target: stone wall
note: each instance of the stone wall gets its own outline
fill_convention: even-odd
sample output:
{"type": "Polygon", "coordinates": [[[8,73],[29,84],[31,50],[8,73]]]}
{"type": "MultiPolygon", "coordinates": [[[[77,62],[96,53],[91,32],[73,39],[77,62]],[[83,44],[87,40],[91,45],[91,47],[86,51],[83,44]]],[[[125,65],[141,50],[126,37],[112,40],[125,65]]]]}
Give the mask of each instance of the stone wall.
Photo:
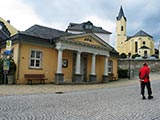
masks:
{"type": "Polygon", "coordinates": [[[142,67],[144,62],[148,62],[147,63],[151,70],[151,72],[160,72],[160,60],[130,60],[130,61],[127,59],[120,59],[118,62],[118,67],[122,69],[126,69],[129,70],[129,61],[130,63],[130,73],[131,77],[137,76],[140,68],[142,67]]]}

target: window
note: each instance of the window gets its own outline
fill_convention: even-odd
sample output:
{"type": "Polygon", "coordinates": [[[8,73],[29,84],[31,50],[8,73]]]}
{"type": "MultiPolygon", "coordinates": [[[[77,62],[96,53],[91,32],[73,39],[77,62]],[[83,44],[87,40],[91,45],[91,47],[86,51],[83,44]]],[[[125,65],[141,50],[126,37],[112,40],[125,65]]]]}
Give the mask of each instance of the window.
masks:
{"type": "Polygon", "coordinates": [[[137,54],[138,50],[138,42],[135,42],[135,51],[137,54]]]}
{"type": "Polygon", "coordinates": [[[143,45],[145,45],[145,41],[143,41],[143,45]]]}
{"type": "Polygon", "coordinates": [[[145,49],[144,53],[144,57],[147,57],[147,51],[145,49]]]}
{"type": "Polygon", "coordinates": [[[28,67],[33,68],[41,68],[42,58],[42,52],[37,50],[31,50],[30,59],[30,66],[28,67]]]}
{"type": "Polygon", "coordinates": [[[113,61],[109,60],[108,61],[108,73],[112,73],[113,71],[113,61]]]}
{"type": "Polygon", "coordinates": [[[92,42],[92,39],[88,38],[85,38],[84,41],[91,42],[92,42]]]}
{"type": "Polygon", "coordinates": [[[123,26],[121,26],[121,31],[123,31],[123,26]]]}

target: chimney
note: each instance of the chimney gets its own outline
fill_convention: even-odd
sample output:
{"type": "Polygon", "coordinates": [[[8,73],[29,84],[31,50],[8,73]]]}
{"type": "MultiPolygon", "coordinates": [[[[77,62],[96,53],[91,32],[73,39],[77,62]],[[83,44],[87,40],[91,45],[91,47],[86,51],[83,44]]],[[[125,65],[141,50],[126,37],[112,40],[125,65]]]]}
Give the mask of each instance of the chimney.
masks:
{"type": "Polygon", "coordinates": [[[7,21],[10,25],[10,20],[8,20],[7,21]]]}

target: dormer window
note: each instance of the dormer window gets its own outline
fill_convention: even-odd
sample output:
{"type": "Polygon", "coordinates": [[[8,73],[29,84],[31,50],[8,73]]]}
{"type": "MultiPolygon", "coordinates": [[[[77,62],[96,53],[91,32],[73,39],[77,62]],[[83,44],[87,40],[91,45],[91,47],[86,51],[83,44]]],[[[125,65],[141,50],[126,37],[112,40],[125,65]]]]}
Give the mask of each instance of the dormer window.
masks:
{"type": "Polygon", "coordinates": [[[83,26],[85,30],[92,30],[93,28],[93,24],[89,21],[83,24],[85,25],[83,26]]]}

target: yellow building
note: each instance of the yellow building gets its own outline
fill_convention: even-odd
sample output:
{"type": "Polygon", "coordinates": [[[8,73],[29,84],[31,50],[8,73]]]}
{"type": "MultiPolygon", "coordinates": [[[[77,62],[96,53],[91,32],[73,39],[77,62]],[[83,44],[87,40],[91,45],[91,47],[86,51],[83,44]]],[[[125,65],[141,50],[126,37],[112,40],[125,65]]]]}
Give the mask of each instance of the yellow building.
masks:
{"type": "MultiPolygon", "coordinates": [[[[0,37],[3,36],[3,38],[9,37],[14,35],[18,33],[18,30],[11,25],[9,20],[5,21],[4,19],[0,17],[0,34],[1,36],[0,37]],[[3,34],[5,35],[2,35],[3,34]]],[[[2,39],[2,38],[1,37],[1,39],[2,39]]]]}
{"type": "MultiPolygon", "coordinates": [[[[114,77],[118,79],[117,70],[117,52],[108,44],[95,34],[91,32],[78,34],[74,34],[38,25],[35,25],[23,32],[19,32],[13,36],[8,39],[13,41],[12,42],[13,59],[14,59],[17,66],[15,81],[16,84],[26,84],[27,82],[24,77],[24,74],[30,73],[37,74],[41,73],[46,75],[45,76],[48,80],[45,82],[49,83],[53,82],[58,84],[65,83],[77,83],[100,82],[107,82],[109,73],[114,73],[114,77]]],[[[1,45],[1,53],[5,52],[5,44],[1,45]]]]}
{"type": "Polygon", "coordinates": [[[152,36],[142,30],[138,31],[135,35],[131,36],[127,36],[126,33],[126,24],[127,20],[125,16],[123,10],[121,5],[121,7],[117,18],[116,27],[116,49],[119,53],[120,54],[125,53],[127,56],[130,52],[131,56],[134,55],[138,54],[139,55],[142,57],[149,57],[155,54],[154,41],[152,36]]]}

